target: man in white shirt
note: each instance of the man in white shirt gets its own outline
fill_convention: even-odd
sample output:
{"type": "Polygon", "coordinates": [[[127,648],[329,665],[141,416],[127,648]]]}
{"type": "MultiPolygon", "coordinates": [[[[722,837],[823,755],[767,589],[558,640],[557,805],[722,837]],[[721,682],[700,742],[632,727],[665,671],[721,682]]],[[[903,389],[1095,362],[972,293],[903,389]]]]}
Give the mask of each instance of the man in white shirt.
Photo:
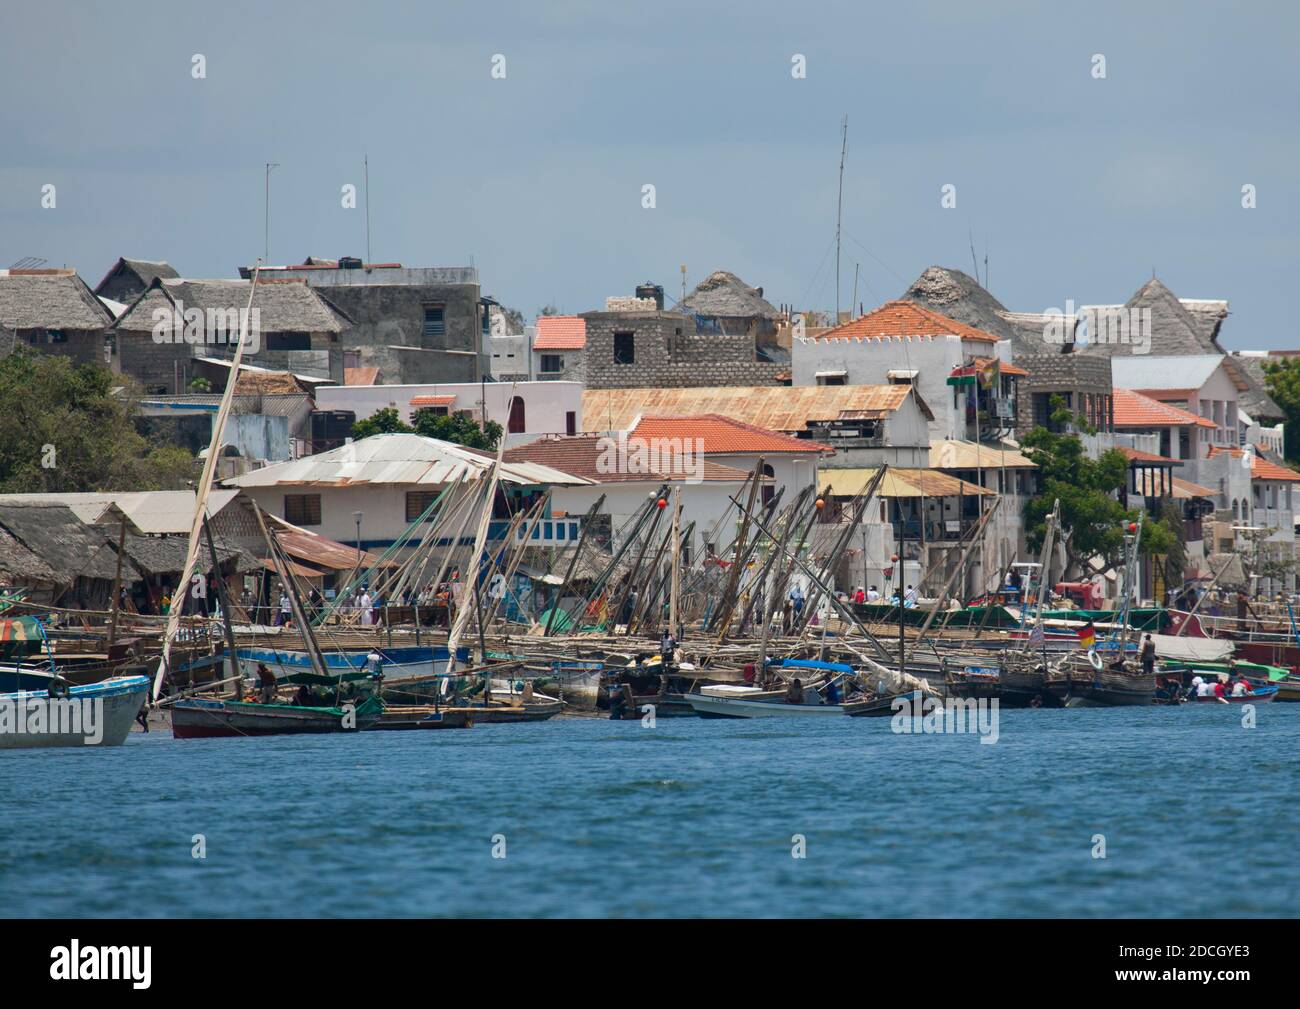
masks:
{"type": "Polygon", "coordinates": [[[361,612],[361,622],[363,626],[369,626],[373,625],[374,614],[373,613],[373,601],[367,590],[363,587],[361,596],[359,597],[358,606],[361,612]]]}
{"type": "Polygon", "coordinates": [[[878,602],[881,598],[876,586],[872,585],[866,593],[866,602],[878,602]]]}

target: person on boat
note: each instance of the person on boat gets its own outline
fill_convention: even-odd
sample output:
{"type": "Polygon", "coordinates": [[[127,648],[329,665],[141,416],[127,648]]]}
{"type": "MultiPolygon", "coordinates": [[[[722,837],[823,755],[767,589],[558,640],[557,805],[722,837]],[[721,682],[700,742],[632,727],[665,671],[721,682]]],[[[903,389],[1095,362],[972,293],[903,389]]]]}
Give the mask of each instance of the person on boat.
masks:
{"type": "Polygon", "coordinates": [[[1149,676],[1153,675],[1156,655],[1156,647],[1150,632],[1144,638],[1140,653],[1141,666],[1144,674],[1149,676]]]}
{"type": "Polygon", "coordinates": [[[832,705],[838,705],[840,702],[840,694],[837,682],[837,678],[832,678],[827,683],[824,691],[825,703],[832,705]]]}
{"type": "Polygon", "coordinates": [[[282,588],[278,608],[277,626],[286,626],[290,624],[292,619],[292,608],[290,599],[286,589],[282,588]]]}
{"type": "Polygon", "coordinates": [[[677,643],[670,629],[665,628],[662,633],[660,645],[660,655],[663,663],[666,667],[674,661],[677,643]]]}
{"type": "Polygon", "coordinates": [[[873,603],[879,602],[881,596],[876,585],[872,585],[858,601],[863,601],[873,603]]]}
{"type": "Polygon", "coordinates": [[[792,704],[804,704],[804,695],[803,686],[799,678],[794,678],[788,687],[784,699],[785,703],[792,704]]]}
{"type": "Polygon", "coordinates": [[[258,663],[257,670],[259,694],[259,702],[265,704],[274,703],[276,696],[276,677],[264,663],[258,663]]]}
{"type": "Polygon", "coordinates": [[[1228,692],[1227,685],[1227,677],[1224,673],[1213,685],[1212,692],[1213,696],[1222,703],[1227,703],[1228,692]]]}
{"type": "Polygon", "coordinates": [[[1253,692],[1252,686],[1243,674],[1239,674],[1232,687],[1231,696],[1236,697],[1246,696],[1253,692]]]}
{"type": "Polygon", "coordinates": [[[904,603],[907,608],[914,608],[917,603],[917,592],[913,586],[908,584],[904,596],[904,603]]]}
{"type": "Polygon", "coordinates": [[[755,680],[756,672],[754,663],[750,662],[744,664],[742,672],[744,682],[746,686],[753,686],[755,680]]]}
{"type": "Polygon", "coordinates": [[[357,602],[358,608],[360,612],[360,621],[363,626],[373,626],[374,620],[373,601],[366,586],[362,586],[361,594],[357,602]]]}

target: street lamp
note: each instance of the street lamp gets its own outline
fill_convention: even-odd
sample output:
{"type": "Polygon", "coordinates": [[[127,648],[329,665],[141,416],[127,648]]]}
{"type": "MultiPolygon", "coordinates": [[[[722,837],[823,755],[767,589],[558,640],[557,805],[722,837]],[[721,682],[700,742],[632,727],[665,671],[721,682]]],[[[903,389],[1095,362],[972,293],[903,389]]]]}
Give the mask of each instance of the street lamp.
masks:
{"type": "Polygon", "coordinates": [[[354,511],[353,516],[356,527],[357,566],[360,571],[362,561],[361,538],[361,523],[363,516],[363,511],[354,511]]]}

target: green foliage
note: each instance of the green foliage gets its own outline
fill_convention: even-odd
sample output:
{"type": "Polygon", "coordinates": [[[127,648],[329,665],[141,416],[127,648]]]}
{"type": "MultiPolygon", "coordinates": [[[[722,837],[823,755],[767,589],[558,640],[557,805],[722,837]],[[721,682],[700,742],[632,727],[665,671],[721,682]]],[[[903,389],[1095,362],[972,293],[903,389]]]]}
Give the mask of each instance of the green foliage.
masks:
{"type": "Polygon", "coordinates": [[[429,409],[417,410],[414,415],[414,427],[402,421],[399,412],[394,408],[385,408],[368,418],[354,423],[351,435],[356,441],[377,434],[400,433],[413,433],[482,450],[495,450],[503,432],[501,426],[494,422],[488,422],[484,431],[475,421],[463,415],[436,415],[429,409]]]}
{"type": "Polygon", "coordinates": [[[197,376],[188,383],[188,388],[192,393],[201,394],[210,393],[212,388],[211,383],[206,377],[201,376],[197,376]]]}
{"type": "MultiPolygon", "coordinates": [[[[1067,432],[1059,433],[1036,426],[1020,442],[1026,455],[1039,466],[1041,492],[1026,503],[1024,515],[1031,549],[1040,550],[1046,530],[1045,521],[1056,499],[1060,501],[1063,540],[1071,572],[1081,571],[1090,558],[1100,557],[1107,571],[1121,562],[1126,525],[1137,520],[1138,510],[1125,509],[1113,495],[1125,488],[1130,463],[1124,454],[1112,448],[1095,460],[1089,458],[1078,435],[1067,432]]],[[[1175,534],[1164,521],[1147,516],[1143,528],[1142,553],[1150,555],[1167,555],[1175,543],[1175,534]]],[[[1060,397],[1053,397],[1051,419],[1054,427],[1082,426],[1082,422],[1064,407],[1060,397]]]]}
{"type": "Polygon", "coordinates": [[[115,396],[112,389],[125,381],[97,364],[76,365],[64,356],[34,354],[22,349],[0,361],[0,492],[13,493],[112,491],[180,489],[199,477],[200,463],[182,447],[146,440],[135,428],[130,397],[115,396]]]}
{"type": "Polygon", "coordinates": [[[374,435],[396,433],[412,433],[416,430],[402,421],[399,412],[396,408],[383,408],[370,417],[363,420],[357,421],[353,424],[351,435],[354,440],[360,440],[374,435]]]}
{"type": "Polygon", "coordinates": [[[430,410],[418,410],[415,415],[415,432],[424,436],[451,442],[482,450],[495,450],[503,432],[499,424],[489,421],[485,429],[481,429],[476,422],[463,415],[436,415],[430,410]]]}
{"type": "Polygon", "coordinates": [[[1291,463],[1300,462],[1300,358],[1288,357],[1275,362],[1264,363],[1265,380],[1268,393],[1285,413],[1284,441],[1284,458],[1291,463]]]}

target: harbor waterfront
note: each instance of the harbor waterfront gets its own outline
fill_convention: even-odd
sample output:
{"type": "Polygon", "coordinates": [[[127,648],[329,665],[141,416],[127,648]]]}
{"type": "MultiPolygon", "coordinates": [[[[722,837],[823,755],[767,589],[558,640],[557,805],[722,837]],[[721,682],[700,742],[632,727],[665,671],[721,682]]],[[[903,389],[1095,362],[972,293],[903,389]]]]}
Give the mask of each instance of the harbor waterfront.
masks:
{"type": "Polygon", "coordinates": [[[1243,728],[1241,710],[1220,705],[1001,711],[999,742],[982,746],[977,735],[901,734],[888,719],[670,719],[655,725],[565,716],[536,724],[481,725],[473,731],[179,740],[164,732],[132,733],[121,747],[14,751],[0,782],[0,905],[15,917],[727,916],[1072,917],[1253,917],[1294,915],[1300,902],[1296,865],[1299,705],[1275,704],[1258,710],[1255,728],[1243,728]]]}

